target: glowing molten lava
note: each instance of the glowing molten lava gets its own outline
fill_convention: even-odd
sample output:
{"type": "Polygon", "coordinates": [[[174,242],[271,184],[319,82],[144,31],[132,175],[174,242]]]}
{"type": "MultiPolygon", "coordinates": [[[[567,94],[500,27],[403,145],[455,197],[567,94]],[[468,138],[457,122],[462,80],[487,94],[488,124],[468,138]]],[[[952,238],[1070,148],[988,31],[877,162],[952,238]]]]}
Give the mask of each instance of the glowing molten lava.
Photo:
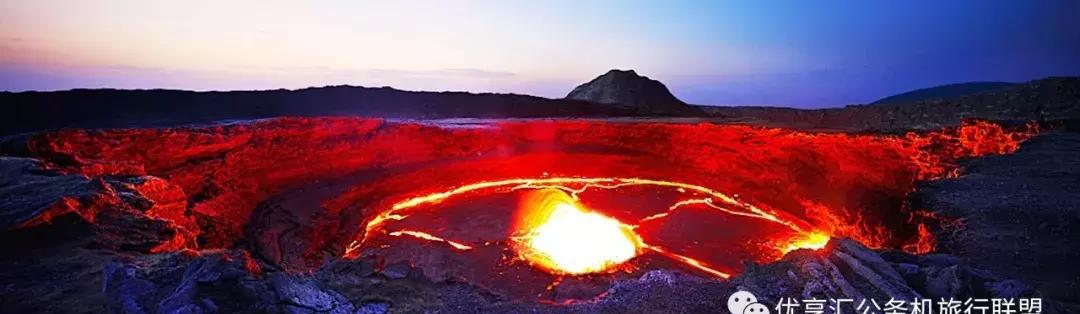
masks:
{"type": "Polygon", "coordinates": [[[782,250],[785,254],[798,249],[806,249],[817,250],[825,247],[828,243],[831,237],[827,234],[820,232],[811,232],[803,235],[803,237],[793,241],[784,246],[782,250]]]}
{"type": "Polygon", "coordinates": [[[585,209],[566,193],[552,188],[530,192],[522,204],[522,214],[514,236],[515,248],[523,259],[541,268],[557,274],[581,274],[599,272],[610,269],[638,255],[641,247],[641,240],[631,227],[615,219],[585,209]]]}

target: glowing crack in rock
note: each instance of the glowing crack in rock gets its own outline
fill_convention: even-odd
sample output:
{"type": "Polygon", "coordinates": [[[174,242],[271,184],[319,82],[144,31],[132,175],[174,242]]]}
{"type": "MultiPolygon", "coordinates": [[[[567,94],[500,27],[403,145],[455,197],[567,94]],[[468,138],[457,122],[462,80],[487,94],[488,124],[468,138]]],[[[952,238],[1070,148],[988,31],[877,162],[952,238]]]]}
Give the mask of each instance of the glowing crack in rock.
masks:
{"type": "Polygon", "coordinates": [[[644,248],[651,250],[671,259],[676,260],[692,267],[710,274],[717,277],[726,279],[730,277],[730,274],[712,268],[706,265],[705,263],[695,259],[681,255],[673,253],[661,247],[645,245],[644,248]]]}
{"type": "MultiPolygon", "coordinates": [[[[763,220],[783,226],[801,236],[796,240],[775,245],[782,254],[800,248],[821,249],[829,238],[828,234],[818,230],[802,219],[786,213],[756,206],[739,200],[735,197],[701,186],[687,183],[639,178],[605,177],[593,178],[565,177],[546,177],[542,178],[521,178],[478,182],[451,188],[447,190],[406,199],[395,203],[368,221],[363,232],[363,238],[354,241],[346,247],[345,257],[357,257],[364,242],[382,229],[386,222],[405,220],[408,216],[407,211],[420,206],[439,203],[455,196],[482,191],[498,193],[521,190],[535,190],[548,200],[533,201],[527,212],[542,218],[526,218],[524,226],[516,228],[523,233],[511,237],[520,258],[535,266],[557,275],[602,272],[627,261],[648,250],[719,278],[728,278],[731,274],[713,268],[699,260],[673,252],[666,248],[645,243],[634,231],[640,224],[660,220],[685,206],[700,204],[722,213],[763,220]],[[626,224],[612,218],[586,210],[577,201],[578,195],[592,189],[618,189],[630,186],[648,186],[674,188],[681,193],[692,194],[695,198],[683,199],[669,206],[666,211],[643,218],[635,224],[626,224]]],[[[414,231],[391,231],[389,235],[409,235],[421,239],[447,243],[460,250],[469,246],[426,233],[414,231]]]]}
{"type": "Polygon", "coordinates": [[[519,223],[517,235],[513,239],[515,243],[514,247],[522,258],[536,266],[558,274],[583,274],[603,271],[620,264],[638,255],[642,239],[628,226],[615,219],[585,209],[566,193],[553,189],[533,191],[525,199],[522,205],[523,217],[519,223]]]}
{"type": "Polygon", "coordinates": [[[394,236],[411,236],[419,239],[438,242],[443,242],[458,250],[470,250],[474,247],[467,245],[463,244],[455,241],[447,240],[430,234],[425,232],[409,230],[400,230],[398,231],[390,232],[389,235],[394,236]]]}

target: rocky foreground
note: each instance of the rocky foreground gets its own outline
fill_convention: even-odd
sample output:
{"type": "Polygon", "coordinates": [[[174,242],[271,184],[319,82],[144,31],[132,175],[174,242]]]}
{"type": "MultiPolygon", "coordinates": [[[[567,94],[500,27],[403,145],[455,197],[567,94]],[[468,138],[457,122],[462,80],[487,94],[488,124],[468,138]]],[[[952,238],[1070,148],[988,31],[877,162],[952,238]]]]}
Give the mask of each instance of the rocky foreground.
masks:
{"type": "MultiPolygon", "coordinates": [[[[748,268],[744,274],[728,281],[708,279],[668,270],[654,270],[637,279],[617,281],[602,297],[565,304],[550,304],[504,300],[468,283],[431,280],[420,270],[401,263],[378,268],[373,260],[336,261],[308,274],[252,269],[250,257],[238,250],[204,251],[199,254],[175,253],[152,255],[105,254],[99,251],[73,245],[42,258],[19,274],[4,273],[4,280],[19,286],[6,288],[3,308],[20,312],[46,311],[50,312],[203,313],[267,312],[272,313],[581,313],[697,313],[726,311],[726,297],[737,290],[751,291],[770,307],[783,298],[910,300],[926,298],[1005,298],[1044,297],[1044,313],[1066,313],[1074,310],[1043,294],[1030,284],[1020,280],[1000,277],[953,255],[939,254],[916,256],[898,252],[876,252],[852,240],[835,239],[821,251],[797,250],[778,262],[748,268]]],[[[4,267],[19,266],[16,258],[7,258],[4,267]]]]}

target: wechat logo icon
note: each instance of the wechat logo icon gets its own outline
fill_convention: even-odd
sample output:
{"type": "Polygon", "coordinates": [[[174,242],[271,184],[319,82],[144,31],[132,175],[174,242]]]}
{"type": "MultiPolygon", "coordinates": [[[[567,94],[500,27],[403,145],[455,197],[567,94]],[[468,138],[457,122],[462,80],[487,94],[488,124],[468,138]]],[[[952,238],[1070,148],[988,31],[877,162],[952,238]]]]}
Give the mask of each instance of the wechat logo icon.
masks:
{"type": "Polygon", "coordinates": [[[740,290],[732,294],[728,299],[727,305],[728,309],[731,314],[769,314],[770,312],[767,306],[758,302],[757,298],[750,292],[740,290]]]}

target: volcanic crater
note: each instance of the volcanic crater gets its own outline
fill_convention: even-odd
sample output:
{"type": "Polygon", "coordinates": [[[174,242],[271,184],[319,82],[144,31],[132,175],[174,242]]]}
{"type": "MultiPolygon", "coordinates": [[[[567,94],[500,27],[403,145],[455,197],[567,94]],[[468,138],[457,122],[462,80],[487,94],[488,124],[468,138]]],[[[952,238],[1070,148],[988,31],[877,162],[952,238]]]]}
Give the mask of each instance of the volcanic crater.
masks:
{"type": "Polygon", "coordinates": [[[676,270],[708,278],[724,278],[744,272],[746,262],[769,263],[797,249],[821,249],[831,237],[849,237],[873,248],[893,248],[915,253],[932,253],[935,241],[929,230],[956,227],[905,202],[919,181],[959,175],[958,160],[985,155],[1011,153],[1039,130],[1035,125],[1013,127],[973,120],[952,128],[900,134],[827,133],[727,124],[569,119],[485,120],[476,121],[345,118],[279,118],[217,125],[143,129],[73,130],[38,133],[4,143],[7,153],[40,159],[40,171],[75,177],[95,186],[93,194],[63,198],[18,223],[21,228],[41,225],[71,212],[94,224],[116,224],[119,216],[152,221],[159,228],[145,234],[121,232],[101,240],[106,246],[137,242],[142,245],[125,249],[153,253],[185,252],[198,255],[217,248],[242,250],[250,272],[312,273],[342,261],[362,261],[385,273],[406,265],[434,281],[459,282],[480,287],[500,299],[564,304],[604,297],[616,281],[640,277],[656,269],[676,270]]]}

